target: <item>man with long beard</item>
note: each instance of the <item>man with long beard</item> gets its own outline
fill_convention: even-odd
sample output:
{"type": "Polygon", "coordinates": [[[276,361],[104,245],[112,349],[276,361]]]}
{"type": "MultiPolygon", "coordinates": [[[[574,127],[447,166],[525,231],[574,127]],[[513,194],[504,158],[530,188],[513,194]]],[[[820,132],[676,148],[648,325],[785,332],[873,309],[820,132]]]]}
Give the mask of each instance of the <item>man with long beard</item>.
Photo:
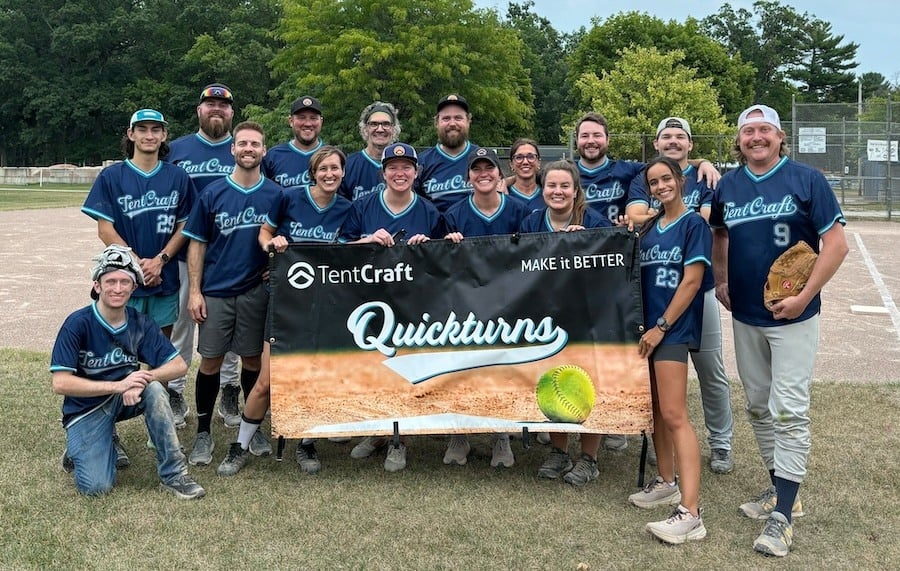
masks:
{"type": "MultiPolygon", "coordinates": [[[[196,133],[184,136],[172,142],[166,160],[183,168],[191,178],[199,196],[208,184],[230,174],[234,169],[234,159],[231,153],[232,136],[231,131],[234,114],[234,98],[230,89],[222,83],[213,83],[203,88],[196,110],[199,122],[199,129],[196,133]]],[[[186,259],[186,247],[177,254],[181,288],[179,292],[179,316],[172,329],[171,340],[189,367],[192,361],[195,331],[195,325],[188,310],[188,277],[186,259]]],[[[238,403],[240,388],[238,375],[239,365],[236,354],[228,353],[222,367],[222,399],[219,406],[219,413],[227,426],[238,427],[241,420],[238,403]]],[[[171,403],[177,426],[183,428],[188,409],[183,398],[185,378],[183,377],[169,383],[173,398],[171,403]]],[[[264,452],[265,445],[260,439],[258,451],[264,452]]]]}

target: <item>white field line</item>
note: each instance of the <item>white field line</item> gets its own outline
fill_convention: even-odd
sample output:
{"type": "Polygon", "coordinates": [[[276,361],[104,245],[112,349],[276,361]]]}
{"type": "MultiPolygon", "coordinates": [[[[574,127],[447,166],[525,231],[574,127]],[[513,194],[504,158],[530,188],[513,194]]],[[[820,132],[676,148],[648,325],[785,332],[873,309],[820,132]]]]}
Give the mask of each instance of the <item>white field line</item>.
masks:
{"type": "Polygon", "coordinates": [[[882,299],[883,304],[890,314],[893,325],[899,340],[900,338],[900,313],[883,280],[864,244],[860,233],[854,233],[855,240],[871,276],[877,287],[882,299]]]}

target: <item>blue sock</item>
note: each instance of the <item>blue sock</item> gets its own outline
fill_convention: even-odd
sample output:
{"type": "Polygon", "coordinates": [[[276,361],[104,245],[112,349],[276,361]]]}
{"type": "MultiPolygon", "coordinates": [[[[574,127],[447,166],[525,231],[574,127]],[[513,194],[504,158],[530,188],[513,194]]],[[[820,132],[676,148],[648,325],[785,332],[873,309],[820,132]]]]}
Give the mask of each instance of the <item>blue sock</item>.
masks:
{"type": "Polygon", "coordinates": [[[790,524],[792,520],[792,508],[798,494],[800,483],[784,479],[785,478],[775,477],[775,482],[777,497],[777,503],[774,511],[778,512],[785,516],[790,524]]]}

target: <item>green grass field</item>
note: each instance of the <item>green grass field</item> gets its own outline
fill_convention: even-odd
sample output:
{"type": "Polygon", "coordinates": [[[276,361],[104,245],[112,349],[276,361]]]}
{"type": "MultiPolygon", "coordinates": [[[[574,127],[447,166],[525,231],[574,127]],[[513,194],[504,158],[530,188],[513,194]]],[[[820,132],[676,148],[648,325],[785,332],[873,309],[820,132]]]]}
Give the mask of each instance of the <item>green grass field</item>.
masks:
{"type": "Polygon", "coordinates": [[[0,210],[37,209],[82,206],[90,186],[82,185],[46,185],[42,188],[34,186],[22,187],[3,185],[0,189],[0,210]]]}
{"type": "MultiPolygon", "coordinates": [[[[349,459],[350,444],[320,443],[323,471],[314,476],[302,475],[293,459],[296,442],[289,442],[284,462],[255,458],[239,475],[225,480],[214,473],[236,431],[214,423],[214,465],[190,470],[209,493],[202,501],[182,501],[158,491],[153,454],[145,448],[146,432],[140,418],[118,425],[122,439],[131,456],[132,466],[120,472],[119,483],[111,495],[92,499],[77,496],[70,478],[58,466],[65,438],[58,422],[61,398],[49,392],[48,354],[0,348],[3,365],[0,398],[5,420],[0,459],[0,567],[7,569],[253,569],[526,569],[575,570],[581,562],[593,569],[892,569],[900,566],[900,546],[893,537],[900,518],[900,455],[896,451],[900,419],[900,386],[816,384],[813,389],[813,451],[808,479],[801,492],[807,516],[796,520],[794,550],[786,560],[767,559],[752,552],[751,545],[762,525],[737,516],[737,506],[764,488],[766,476],[743,414],[736,414],[736,470],[720,477],[704,469],[701,500],[708,539],[680,547],[664,546],[643,532],[645,522],[666,517],[668,509],[644,511],[627,505],[626,498],[635,488],[640,442],[636,437],[621,456],[602,451],[600,480],[581,490],[534,476],[548,449],[539,445],[523,451],[520,439],[513,442],[517,465],[501,472],[489,467],[490,440],[476,435],[468,466],[450,468],[440,463],[446,442],[429,436],[411,439],[408,469],[392,475],[382,471],[382,457],[359,461],[349,459]]],[[[692,416],[699,427],[699,396],[694,382],[691,390],[692,416]]],[[[188,448],[193,441],[195,417],[180,434],[188,448]]],[[[741,389],[734,384],[734,410],[740,411],[741,389]]]]}

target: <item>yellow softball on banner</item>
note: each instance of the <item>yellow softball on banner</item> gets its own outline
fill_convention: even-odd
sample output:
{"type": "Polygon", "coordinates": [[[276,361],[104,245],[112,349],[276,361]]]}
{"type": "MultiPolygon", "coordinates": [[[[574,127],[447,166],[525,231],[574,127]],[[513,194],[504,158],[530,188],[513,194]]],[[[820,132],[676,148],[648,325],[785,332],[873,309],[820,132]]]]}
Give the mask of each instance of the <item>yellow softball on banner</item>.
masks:
{"type": "Polygon", "coordinates": [[[592,380],[586,370],[574,365],[562,365],[549,370],[540,377],[536,389],[537,404],[544,415],[552,422],[582,423],[588,418],[595,403],[596,394],[592,380]]]}

